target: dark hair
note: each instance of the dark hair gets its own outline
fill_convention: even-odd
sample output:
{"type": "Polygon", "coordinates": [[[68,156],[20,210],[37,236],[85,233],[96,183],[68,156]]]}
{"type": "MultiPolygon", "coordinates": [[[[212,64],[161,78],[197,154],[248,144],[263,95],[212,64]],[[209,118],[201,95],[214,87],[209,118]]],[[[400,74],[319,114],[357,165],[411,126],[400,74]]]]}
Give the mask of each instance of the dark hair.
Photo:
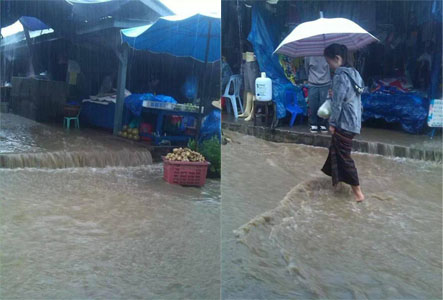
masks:
{"type": "Polygon", "coordinates": [[[337,56],[340,56],[343,60],[343,66],[347,67],[351,66],[350,65],[348,61],[348,50],[346,46],[341,44],[332,44],[325,48],[324,52],[324,56],[328,58],[333,59],[337,56]]]}

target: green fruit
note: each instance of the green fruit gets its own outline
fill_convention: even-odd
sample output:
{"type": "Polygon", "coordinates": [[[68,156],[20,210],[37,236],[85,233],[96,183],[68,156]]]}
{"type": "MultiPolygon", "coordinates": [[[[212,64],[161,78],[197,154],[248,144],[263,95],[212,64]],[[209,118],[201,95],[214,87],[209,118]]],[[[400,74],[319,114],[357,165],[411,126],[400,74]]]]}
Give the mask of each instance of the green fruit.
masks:
{"type": "Polygon", "coordinates": [[[126,138],[127,136],[128,138],[128,136],[127,132],[123,132],[122,135],[122,136],[126,138]]]}

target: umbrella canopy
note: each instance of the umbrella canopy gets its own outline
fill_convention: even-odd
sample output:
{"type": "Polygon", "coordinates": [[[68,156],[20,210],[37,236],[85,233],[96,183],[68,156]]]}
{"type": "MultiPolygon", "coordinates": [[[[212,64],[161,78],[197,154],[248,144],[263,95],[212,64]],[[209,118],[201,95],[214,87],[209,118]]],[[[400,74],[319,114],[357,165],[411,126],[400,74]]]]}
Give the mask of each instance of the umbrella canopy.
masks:
{"type": "Polygon", "coordinates": [[[315,56],[322,56],[325,48],[330,45],[336,43],[346,45],[349,50],[357,50],[373,42],[379,40],[366,31],[357,24],[350,20],[343,18],[321,18],[317,20],[303,23],[297,26],[281,43],[274,52],[292,57],[315,56]]]}
{"type": "Polygon", "coordinates": [[[154,23],[149,25],[121,30],[122,42],[126,42],[133,48],[140,50],[145,50],[157,53],[165,53],[181,57],[191,57],[202,62],[206,62],[206,53],[207,55],[207,62],[214,62],[220,59],[220,18],[213,17],[197,14],[186,18],[175,16],[161,18],[154,23]]]}

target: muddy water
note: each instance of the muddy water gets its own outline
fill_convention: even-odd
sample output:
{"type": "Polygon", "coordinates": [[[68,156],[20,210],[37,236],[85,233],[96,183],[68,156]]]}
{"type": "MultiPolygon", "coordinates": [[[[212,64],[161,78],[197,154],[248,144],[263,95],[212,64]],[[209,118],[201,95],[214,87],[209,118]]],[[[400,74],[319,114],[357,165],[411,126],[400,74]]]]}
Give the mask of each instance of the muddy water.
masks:
{"type": "Polygon", "coordinates": [[[121,166],[119,167],[146,165],[152,163],[152,157],[149,151],[145,149],[124,149],[116,151],[115,150],[103,151],[85,151],[68,152],[64,151],[52,152],[28,153],[8,153],[0,154],[0,168],[48,168],[53,169],[64,168],[87,167],[96,167],[121,166]]]}
{"type": "Polygon", "coordinates": [[[208,180],[204,188],[187,188],[168,184],[162,180],[162,165],[152,164],[150,153],[129,143],[109,139],[102,133],[85,130],[67,132],[58,128],[39,124],[19,117],[9,116],[13,119],[22,121],[17,128],[8,125],[4,117],[0,133],[1,160],[5,165],[0,170],[0,299],[169,299],[187,298],[196,299],[217,299],[220,293],[220,181],[208,180]]]}
{"type": "Polygon", "coordinates": [[[219,298],[220,279],[219,248],[219,182],[210,180],[202,190],[169,185],[161,179],[162,169],[160,165],[130,168],[82,168],[53,170],[47,169],[0,169],[0,225],[1,299],[122,299],[153,298],[175,299],[184,297],[191,298],[219,298]]]}
{"type": "Polygon", "coordinates": [[[360,204],[354,203],[349,187],[341,186],[333,191],[330,180],[319,171],[327,155],[326,149],[290,144],[276,144],[233,133],[228,133],[235,141],[223,147],[222,211],[222,296],[226,299],[326,298],[333,299],[353,298],[366,299],[440,299],[442,295],[442,258],[442,165],[409,160],[401,160],[361,154],[354,154],[366,200],[360,204]]]}
{"type": "Polygon", "coordinates": [[[144,149],[140,144],[114,137],[110,132],[85,128],[69,130],[62,128],[61,124],[44,124],[13,114],[6,114],[0,113],[0,154],[20,153],[71,152],[75,153],[86,152],[104,153],[125,150],[125,149],[136,150],[144,149]]]}

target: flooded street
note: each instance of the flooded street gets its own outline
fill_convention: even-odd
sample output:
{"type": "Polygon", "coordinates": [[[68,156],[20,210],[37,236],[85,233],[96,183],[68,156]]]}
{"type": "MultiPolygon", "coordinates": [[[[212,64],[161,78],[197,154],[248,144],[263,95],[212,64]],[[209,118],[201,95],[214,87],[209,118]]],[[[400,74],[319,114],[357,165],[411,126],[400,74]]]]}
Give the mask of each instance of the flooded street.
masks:
{"type": "Polygon", "coordinates": [[[93,129],[67,130],[56,124],[44,124],[13,114],[0,114],[0,168],[22,168],[26,167],[41,168],[95,167],[116,166],[126,167],[143,165],[152,163],[151,154],[140,144],[117,138],[108,132],[93,129]]]}
{"type": "Polygon", "coordinates": [[[333,191],[330,179],[321,173],[320,169],[327,155],[327,149],[291,144],[277,144],[231,132],[225,132],[234,142],[222,147],[223,160],[222,177],[222,299],[286,299],[290,298],[369,299],[440,299],[442,295],[442,201],[442,164],[419,161],[394,159],[374,155],[353,154],[366,200],[360,204],[355,203],[349,187],[343,186],[333,191]]]}
{"type": "Polygon", "coordinates": [[[220,181],[208,180],[204,188],[187,188],[167,184],[162,178],[162,164],[153,164],[148,150],[120,141],[106,138],[85,130],[68,134],[63,130],[29,121],[18,130],[9,127],[3,117],[0,145],[3,166],[0,170],[0,280],[2,284],[0,291],[0,299],[128,299],[154,298],[169,299],[185,298],[200,299],[214,299],[220,296],[220,181]],[[22,152],[19,160],[12,159],[10,152],[22,152]],[[77,159],[69,159],[71,154],[79,152],[77,159]],[[32,168],[22,168],[17,160],[32,168]],[[34,153],[32,165],[29,153],[34,153]]]}

